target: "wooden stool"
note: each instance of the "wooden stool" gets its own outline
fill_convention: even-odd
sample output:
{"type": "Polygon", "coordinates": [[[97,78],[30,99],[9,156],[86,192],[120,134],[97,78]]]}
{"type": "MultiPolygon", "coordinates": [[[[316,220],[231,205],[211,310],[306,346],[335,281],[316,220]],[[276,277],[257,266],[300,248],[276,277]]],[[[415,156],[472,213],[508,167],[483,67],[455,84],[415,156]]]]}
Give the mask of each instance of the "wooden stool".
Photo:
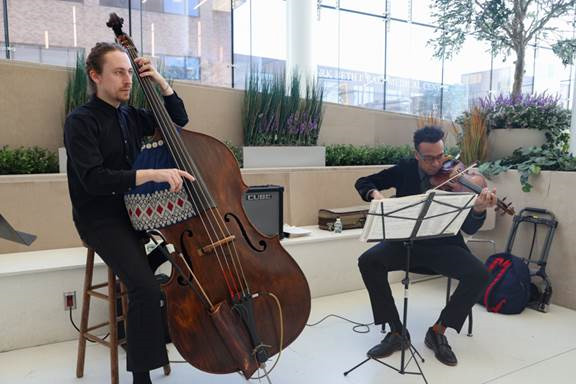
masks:
{"type": "MultiPolygon", "coordinates": [[[[84,369],[86,346],[86,341],[88,340],[102,344],[110,349],[111,384],[119,384],[118,373],[118,346],[126,342],[125,338],[118,340],[117,323],[123,321],[126,325],[127,311],[127,295],[125,286],[120,281],[120,292],[122,304],[122,315],[118,317],[116,309],[117,292],[116,283],[117,279],[111,269],[107,267],[108,275],[107,282],[92,285],[95,251],[91,248],[87,246],[87,256],[83,294],[83,299],[77,361],[76,376],[79,378],[83,377],[84,369]],[[109,312],[108,321],[92,326],[88,326],[89,319],[90,301],[92,297],[107,300],[109,312]],[[108,341],[103,337],[99,337],[91,333],[93,330],[107,326],[109,331],[108,341]],[[107,294],[96,291],[103,288],[107,288],[107,294]]],[[[170,364],[163,366],[165,375],[170,375],[170,364]]]]}

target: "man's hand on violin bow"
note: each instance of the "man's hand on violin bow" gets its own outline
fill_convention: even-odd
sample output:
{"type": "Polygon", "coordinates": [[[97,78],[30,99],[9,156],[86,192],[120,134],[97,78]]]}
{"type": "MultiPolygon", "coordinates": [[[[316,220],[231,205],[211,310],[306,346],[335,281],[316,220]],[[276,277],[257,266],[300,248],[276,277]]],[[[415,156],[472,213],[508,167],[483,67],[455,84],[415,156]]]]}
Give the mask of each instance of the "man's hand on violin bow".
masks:
{"type": "Polygon", "coordinates": [[[164,78],[157,70],[152,63],[150,58],[146,57],[139,57],[134,60],[139,67],[139,73],[140,77],[150,77],[159,87],[163,96],[167,96],[171,95],[174,91],[169,84],[164,78]]]}
{"type": "Polygon", "coordinates": [[[495,206],[497,202],[496,189],[492,189],[492,192],[487,188],[483,188],[481,192],[476,199],[473,208],[475,212],[480,213],[484,212],[487,208],[495,206]]]}

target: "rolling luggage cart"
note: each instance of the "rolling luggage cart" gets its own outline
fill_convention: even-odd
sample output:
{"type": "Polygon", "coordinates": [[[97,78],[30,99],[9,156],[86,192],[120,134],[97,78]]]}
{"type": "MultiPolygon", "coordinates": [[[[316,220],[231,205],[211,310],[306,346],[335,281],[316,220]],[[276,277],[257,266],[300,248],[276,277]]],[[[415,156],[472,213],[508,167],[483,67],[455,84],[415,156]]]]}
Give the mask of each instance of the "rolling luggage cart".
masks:
{"type": "Polygon", "coordinates": [[[523,257],[519,255],[527,263],[530,270],[530,274],[532,278],[537,277],[540,281],[532,282],[532,295],[528,307],[543,312],[548,312],[550,299],[552,294],[552,288],[550,280],[546,273],[546,267],[551,245],[558,223],[553,213],[544,209],[527,207],[519,212],[513,219],[513,225],[507,243],[506,252],[512,254],[512,250],[520,224],[527,223],[533,225],[533,231],[532,240],[528,257],[523,257]],[[534,247],[537,235],[537,230],[539,225],[544,225],[548,231],[545,237],[544,243],[541,247],[540,258],[533,257],[534,247]],[[538,285],[543,287],[539,289],[538,285]]]}

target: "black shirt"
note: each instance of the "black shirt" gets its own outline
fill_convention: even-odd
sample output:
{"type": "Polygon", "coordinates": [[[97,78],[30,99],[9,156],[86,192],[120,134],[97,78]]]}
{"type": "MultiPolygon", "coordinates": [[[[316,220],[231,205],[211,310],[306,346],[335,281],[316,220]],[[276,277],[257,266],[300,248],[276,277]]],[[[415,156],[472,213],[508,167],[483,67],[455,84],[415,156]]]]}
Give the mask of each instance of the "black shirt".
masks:
{"type": "MultiPolygon", "coordinates": [[[[140,150],[143,136],[153,135],[157,125],[151,111],[124,105],[116,108],[95,96],[89,102],[70,113],[66,120],[64,130],[64,141],[67,152],[67,168],[68,184],[73,210],[73,219],[79,229],[99,224],[128,219],[124,203],[123,194],[135,186],[136,171],[131,168],[140,150]]],[[[189,121],[182,101],[175,93],[163,98],[166,108],[173,122],[182,127],[189,121]]]]}

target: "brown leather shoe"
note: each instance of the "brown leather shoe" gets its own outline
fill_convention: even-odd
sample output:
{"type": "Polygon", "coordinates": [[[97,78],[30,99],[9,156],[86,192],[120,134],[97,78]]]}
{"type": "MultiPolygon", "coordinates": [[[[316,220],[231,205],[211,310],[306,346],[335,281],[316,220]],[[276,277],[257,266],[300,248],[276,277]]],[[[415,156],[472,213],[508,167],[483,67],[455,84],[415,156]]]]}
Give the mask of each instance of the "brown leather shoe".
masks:
{"type": "Polygon", "coordinates": [[[457,366],[457,359],[450,346],[445,335],[434,332],[433,328],[430,327],[427,332],[425,338],[425,342],[426,346],[435,352],[435,357],[441,362],[449,366],[457,366]]]}

